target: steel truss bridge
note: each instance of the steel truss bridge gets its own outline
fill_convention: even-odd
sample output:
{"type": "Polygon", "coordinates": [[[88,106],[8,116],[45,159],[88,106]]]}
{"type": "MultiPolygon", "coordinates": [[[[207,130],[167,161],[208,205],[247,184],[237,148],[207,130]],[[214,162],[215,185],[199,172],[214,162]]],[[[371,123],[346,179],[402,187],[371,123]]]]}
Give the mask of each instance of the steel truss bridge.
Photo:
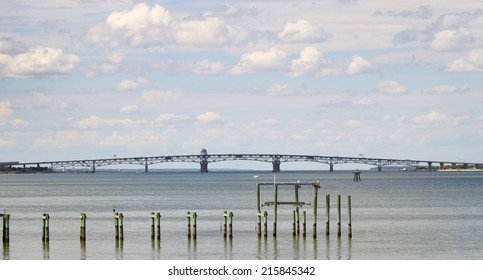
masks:
{"type": "Polygon", "coordinates": [[[446,166],[456,166],[460,168],[468,168],[473,167],[477,169],[483,166],[483,163],[461,162],[421,160],[379,158],[355,157],[325,156],[315,155],[293,155],[271,154],[208,154],[204,148],[200,154],[188,155],[172,155],[137,157],[118,157],[99,159],[73,160],[59,161],[31,162],[22,163],[18,162],[0,163],[0,167],[24,166],[22,167],[35,166],[38,168],[46,165],[52,170],[56,169],[77,168],[84,168],[90,172],[96,172],[96,168],[105,166],[116,165],[137,165],[144,166],[146,174],[150,165],[157,164],[175,162],[199,163],[201,172],[208,172],[208,166],[210,163],[241,160],[271,163],[273,172],[280,172],[280,164],[290,162],[311,162],[327,164],[330,171],[334,171],[334,165],[351,163],[377,166],[378,170],[381,171],[383,166],[412,166],[419,169],[423,165],[430,170],[434,169],[433,164],[438,165],[442,169],[446,166]]]}

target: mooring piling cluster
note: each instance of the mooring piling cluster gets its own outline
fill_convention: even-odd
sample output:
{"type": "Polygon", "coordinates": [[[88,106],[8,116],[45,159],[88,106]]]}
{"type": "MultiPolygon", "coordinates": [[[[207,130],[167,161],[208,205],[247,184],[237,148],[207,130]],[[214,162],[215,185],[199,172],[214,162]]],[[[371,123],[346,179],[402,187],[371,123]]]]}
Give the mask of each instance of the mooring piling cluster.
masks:
{"type": "Polygon", "coordinates": [[[187,227],[188,239],[194,238],[192,239],[197,239],[197,213],[188,211],[186,216],[187,218],[187,227]]]}
{"type": "Polygon", "coordinates": [[[231,239],[233,238],[233,212],[224,211],[223,217],[224,223],[223,230],[224,228],[224,237],[227,238],[227,237],[231,239]],[[227,230],[228,227],[228,232],[227,230]]]}

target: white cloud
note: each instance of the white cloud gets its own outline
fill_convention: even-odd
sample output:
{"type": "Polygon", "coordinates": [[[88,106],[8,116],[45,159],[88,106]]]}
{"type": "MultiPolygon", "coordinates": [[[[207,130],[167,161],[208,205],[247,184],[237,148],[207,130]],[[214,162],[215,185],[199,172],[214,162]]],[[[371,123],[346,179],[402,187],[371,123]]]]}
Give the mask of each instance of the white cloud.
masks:
{"type": "Polygon", "coordinates": [[[197,62],[191,67],[193,73],[201,75],[215,75],[220,73],[225,67],[223,63],[221,62],[211,62],[207,60],[202,60],[197,62]]]}
{"type": "Polygon", "coordinates": [[[313,47],[305,47],[300,53],[299,58],[292,60],[291,65],[291,70],[290,75],[295,77],[302,76],[321,76],[332,75],[337,74],[340,70],[322,57],[322,53],[313,47]]]}
{"type": "Polygon", "coordinates": [[[231,71],[231,73],[236,74],[242,74],[255,72],[260,71],[264,71],[279,70],[284,67],[285,59],[285,52],[282,51],[272,46],[268,51],[257,51],[249,53],[243,54],[240,58],[239,62],[231,71]]]}
{"type": "Polygon", "coordinates": [[[466,85],[459,87],[448,85],[439,85],[441,86],[437,86],[423,89],[421,92],[425,94],[433,94],[437,95],[448,94],[458,94],[466,92],[469,90],[468,86],[466,85]]]}
{"type": "Polygon", "coordinates": [[[349,128],[353,129],[358,127],[361,126],[361,121],[353,119],[349,119],[344,122],[344,125],[349,128]]]}
{"type": "Polygon", "coordinates": [[[289,85],[283,84],[273,84],[269,86],[267,90],[267,95],[274,96],[290,95],[293,94],[294,90],[294,87],[289,85]]]}
{"type": "Polygon", "coordinates": [[[218,113],[212,112],[206,112],[195,117],[200,122],[205,124],[218,123],[222,123],[224,122],[224,118],[220,115],[218,113]]]}
{"type": "Polygon", "coordinates": [[[477,49],[472,51],[463,57],[457,59],[447,64],[445,68],[445,72],[472,72],[483,71],[483,49],[477,49]]]}
{"type": "Polygon", "coordinates": [[[417,116],[412,119],[417,123],[422,124],[426,124],[438,122],[446,121],[450,118],[448,116],[435,111],[433,111],[427,114],[417,116]]]}
{"type": "Polygon", "coordinates": [[[348,75],[352,75],[366,73],[372,71],[372,66],[370,62],[363,58],[359,56],[355,55],[352,59],[347,68],[346,72],[348,75]]]}
{"type": "Polygon", "coordinates": [[[437,33],[432,41],[430,46],[432,50],[439,51],[456,51],[464,49],[470,47],[474,44],[475,40],[469,30],[465,28],[455,30],[444,30],[437,33]]]}
{"type": "Polygon", "coordinates": [[[126,91],[136,89],[140,86],[146,84],[147,82],[147,80],[141,77],[139,77],[134,80],[124,80],[120,82],[120,83],[116,85],[116,88],[121,91],[126,91]]]}
{"type": "Polygon", "coordinates": [[[10,121],[10,125],[14,127],[23,127],[28,126],[31,124],[27,121],[22,119],[14,119],[10,121]]]}
{"type": "Polygon", "coordinates": [[[133,113],[139,111],[139,107],[136,105],[126,105],[122,107],[121,106],[120,111],[123,113],[133,113]]]}
{"type": "Polygon", "coordinates": [[[282,31],[278,32],[278,39],[284,42],[294,43],[303,42],[323,42],[328,40],[331,35],[327,32],[318,26],[313,24],[306,20],[300,19],[294,23],[290,22],[286,23],[282,31]]]}
{"type": "Polygon", "coordinates": [[[157,123],[163,123],[181,121],[186,120],[189,118],[183,115],[167,114],[162,114],[154,121],[157,123]]]}
{"type": "Polygon", "coordinates": [[[28,77],[40,75],[59,75],[71,72],[76,66],[80,59],[76,55],[68,54],[64,54],[63,49],[43,47],[35,47],[30,49],[26,52],[15,56],[4,55],[0,54],[0,76],[17,77],[28,77]]]}
{"type": "Polygon", "coordinates": [[[206,17],[200,19],[186,20],[175,23],[173,27],[174,40],[179,44],[183,44],[199,46],[206,46],[206,47],[223,45],[229,43],[236,43],[244,40],[248,34],[241,28],[227,25],[223,19],[219,17],[206,17]]]}
{"type": "Polygon", "coordinates": [[[7,101],[0,101],[0,119],[10,115],[13,114],[13,110],[11,108],[11,103],[7,101]]]}
{"type": "Polygon", "coordinates": [[[390,80],[392,81],[387,81],[381,82],[376,85],[375,89],[377,92],[389,95],[403,95],[407,93],[408,91],[404,86],[395,81],[390,80]]]}
{"type": "Polygon", "coordinates": [[[353,100],[352,103],[355,106],[363,106],[363,107],[375,105],[376,103],[376,102],[368,98],[360,98],[362,99],[353,100]]]}
{"type": "Polygon", "coordinates": [[[15,140],[11,139],[5,140],[7,139],[1,139],[0,137],[0,147],[12,147],[16,145],[16,144],[15,140]]]}
{"type": "Polygon", "coordinates": [[[147,90],[142,93],[142,98],[147,101],[169,101],[177,99],[177,95],[171,92],[156,90],[147,90]]]}
{"type": "Polygon", "coordinates": [[[79,121],[77,122],[77,126],[82,129],[91,129],[99,127],[104,125],[107,126],[115,126],[128,127],[132,127],[144,124],[148,123],[147,122],[143,120],[139,120],[137,121],[129,119],[103,119],[100,117],[93,115],[92,115],[87,118],[79,121]]]}

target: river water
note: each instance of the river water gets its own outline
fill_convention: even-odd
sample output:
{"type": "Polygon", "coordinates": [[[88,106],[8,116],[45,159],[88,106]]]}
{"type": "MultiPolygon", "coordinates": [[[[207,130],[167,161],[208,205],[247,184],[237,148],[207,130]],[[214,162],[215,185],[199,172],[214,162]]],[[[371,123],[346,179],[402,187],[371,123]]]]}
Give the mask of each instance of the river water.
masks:
{"type": "MultiPolygon", "coordinates": [[[[92,260],[139,259],[199,260],[214,259],[224,260],[361,259],[371,260],[388,259],[414,259],[418,260],[437,259],[483,259],[483,172],[378,172],[366,171],[361,174],[362,182],[354,182],[351,171],[284,171],[277,173],[258,171],[213,171],[206,173],[183,171],[165,171],[152,173],[118,172],[29,174],[0,174],[0,210],[10,214],[10,242],[3,245],[3,259],[21,260],[38,259],[71,260],[88,259],[92,260]],[[261,182],[273,182],[275,174],[277,182],[319,182],[317,239],[312,239],[313,208],[307,205],[301,208],[300,213],[305,210],[307,214],[307,237],[292,235],[292,206],[280,205],[278,209],[278,229],[276,238],[272,237],[273,207],[263,207],[268,213],[268,238],[258,238],[257,232],[256,183],[261,182]],[[150,212],[161,212],[161,241],[151,240],[150,212]],[[115,241],[113,209],[124,214],[124,241],[115,241]],[[233,239],[225,239],[222,231],[223,211],[233,211],[233,239]],[[197,211],[197,239],[187,239],[187,211],[197,211]],[[79,239],[79,215],[82,211],[87,214],[87,241],[82,244],[79,239]],[[50,213],[50,239],[48,243],[42,242],[42,213],[50,213]],[[325,236],[325,194],[331,194],[330,235],[325,236]],[[342,197],[342,236],[337,238],[336,195],[342,197]],[[347,195],[352,197],[352,240],[347,237],[347,195]]],[[[294,187],[279,187],[278,201],[294,201],[294,187]]],[[[310,186],[300,188],[300,201],[312,202],[314,189],[310,186]]],[[[273,201],[273,186],[262,186],[261,202],[273,201]]]]}

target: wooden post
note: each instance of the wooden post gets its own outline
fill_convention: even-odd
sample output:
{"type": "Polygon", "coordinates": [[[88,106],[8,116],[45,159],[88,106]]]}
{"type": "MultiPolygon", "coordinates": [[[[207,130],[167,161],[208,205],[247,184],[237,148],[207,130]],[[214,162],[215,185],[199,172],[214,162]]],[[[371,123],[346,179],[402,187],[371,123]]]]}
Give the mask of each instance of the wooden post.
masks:
{"type": "Polygon", "coordinates": [[[261,224],[262,216],[261,209],[261,205],[260,198],[261,200],[260,193],[260,184],[257,184],[257,233],[260,238],[261,236],[261,224]]]}
{"type": "Polygon", "coordinates": [[[273,237],[276,237],[277,233],[277,220],[278,196],[278,186],[275,182],[274,184],[274,214],[273,231],[273,237]]]}
{"type": "Polygon", "coordinates": [[[123,227],[123,213],[119,213],[119,238],[120,240],[124,240],[123,227]]]}
{"type": "Polygon", "coordinates": [[[186,217],[187,217],[187,230],[188,238],[191,238],[191,214],[188,210],[186,217]]]}
{"type": "Polygon", "coordinates": [[[229,238],[232,239],[233,237],[233,212],[229,212],[229,238]]]}
{"type": "Polygon", "coordinates": [[[156,217],[155,212],[151,212],[150,214],[151,226],[151,240],[154,240],[155,238],[155,219],[156,217]]]}
{"type": "Polygon", "coordinates": [[[293,232],[293,236],[296,236],[296,212],[294,208],[292,217],[293,219],[292,224],[293,232]]]}
{"type": "Polygon", "coordinates": [[[320,186],[317,181],[317,183],[314,183],[314,190],[313,209],[314,216],[313,231],[313,237],[314,239],[317,238],[317,211],[318,193],[318,189],[320,186]]]}
{"type": "Polygon", "coordinates": [[[268,229],[267,231],[268,225],[268,212],[266,211],[263,212],[264,226],[264,237],[267,237],[268,235],[268,229]]]}
{"type": "Polygon", "coordinates": [[[297,230],[296,231],[299,236],[300,232],[300,227],[299,210],[299,190],[301,187],[300,185],[296,184],[295,187],[295,195],[296,207],[295,212],[296,210],[295,217],[297,230]]]}
{"type": "Polygon", "coordinates": [[[81,241],[85,241],[86,239],[86,218],[87,218],[85,213],[80,213],[80,239],[81,241]]]}
{"type": "Polygon", "coordinates": [[[352,238],[352,234],[351,219],[351,197],[349,194],[347,198],[348,200],[348,237],[351,238],[352,238]]]}
{"type": "Polygon", "coordinates": [[[42,218],[43,223],[42,234],[42,241],[47,242],[49,242],[49,220],[50,218],[48,213],[43,213],[42,218]]]}
{"type": "Polygon", "coordinates": [[[224,211],[223,218],[224,219],[223,232],[225,239],[227,236],[227,232],[228,216],[228,212],[226,211],[224,211]]]}
{"type": "Polygon", "coordinates": [[[330,232],[329,230],[330,224],[329,226],[330,216],[330,194],[327,194],[326,197],[326,236],[329,236],[330,232]]]}
{"type": "Polygon", "coordinates": [[[341,235],[341,195],[338,195],[337,198],[337,236],[340,237],[341,235]]]}
{"type": "Polygon", "coordinates": [[[156,213],[156,217],[157,231],[157,240],[160,241],[161,237],[161,215],[158,211],[158,213],[156,213]]]}
{"type": "Polygon", "coordinates": [[[115,233],[115,239],[118,240],[119,238],[119,213],[117,212],[114,213],[114,217],[115,233]]]}
{"type": "Polygon", "coordinates": [[[197,216],[196,212],[193,212],[192,216],[193,220],[193,238],[196,239],[197,237],[197,216]]]}
{"type": "Polygon", "coordinates": [[[10,214],[3,213],[3,237],[2,239],[4,243],[9,243],[9,226],[10,214]]]}
{"type": "Polygon", "coordinates": [[[305,239],[306,235],[306,212],[304,209],[303,214],[303,236],[305,239]]]}

